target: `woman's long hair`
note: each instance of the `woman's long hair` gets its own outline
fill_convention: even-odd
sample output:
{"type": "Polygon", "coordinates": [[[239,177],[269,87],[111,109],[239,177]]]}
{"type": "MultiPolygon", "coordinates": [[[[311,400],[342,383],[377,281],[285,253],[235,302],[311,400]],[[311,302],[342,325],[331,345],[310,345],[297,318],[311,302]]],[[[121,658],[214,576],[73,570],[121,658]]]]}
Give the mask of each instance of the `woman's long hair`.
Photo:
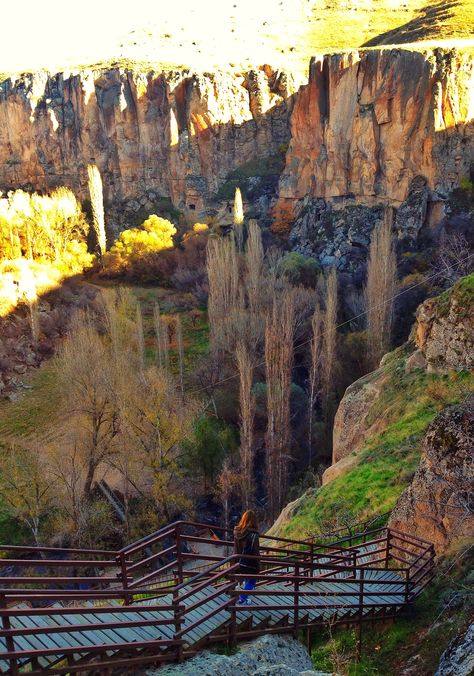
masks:
{"type": "Polygon", "coordinates": [[[258,530],[258,524],[256,515],[253,510],[246,510],[242,516],[235,530],[241,535],[249,530],[258,530]]]}

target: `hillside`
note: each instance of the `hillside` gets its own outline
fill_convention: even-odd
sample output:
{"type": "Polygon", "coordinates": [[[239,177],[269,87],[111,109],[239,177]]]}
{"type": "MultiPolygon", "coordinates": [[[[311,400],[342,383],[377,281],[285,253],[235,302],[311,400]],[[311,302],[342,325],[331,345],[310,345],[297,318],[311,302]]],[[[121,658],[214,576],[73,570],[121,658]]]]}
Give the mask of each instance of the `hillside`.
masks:
{"type": "Polygon", "coordinates": [[[474,426],[473,406],[474,378],[472,360],[474,274],[461,279],[451,289],[421,305],[409,342],[384,357],[380,369],[351,385],[341,402],[335,423],[335,464],[325,472],[323,487],[309,490],[283,510],[270,533],[293,538],[321,537],[333,531],[341,538],[355,532],[357,522],[366,521],[368,529],[386,523],[430,539],[435,544],[438,555],[436,575],[432,584],[417,602],[412,616],[398,621],[392,626],[366,632],[362,661],[356,661],[356,637],[353,630],[333,631],[329,628],[320,634],[312,654],[314,669],[359,675],[377,673],[386,676],[409,673],[426,676],[436,673],[469,673],[462,665],[469,655],[468,629],[465,642],[458,638],[444,659],[445,672],[436,671],[441,657],[451,640],[463,635],[472,620],[472,580],[474,521],[471,508],[462,501],[471,499],[474,426]],[[456,644],[459,663],[449,668],[456,644]],[[346,443],[344,432],[352,435],[352,443],[346,443]]]}
{"type": "Polygon", "coordinates": [[[371,519],[392,511],[400,495],[410,483],[420,460],[422,439],[429,425],[439,413],[448,406],[462,402],[474,388],[474,375],[468,363],[472,356],[472,330],[474,299],[474,274],[459,280],[454,287],[436,298],[425,302],[418,311],[418,322],[413,329],[410,341],[384,357],[381,368],[352,385],[341,402],[335,422],[335,435],[340,436],[341,412],[350,407],[356,413],[357,423],[352,417],[351,429],[342,431],[353,434],[353,441],[339,453],[340,440],[334,442],[335,464],[326,471],[324,486],[310,490],[284,510],[270,531],[274,535],[303,538],[371,519]],[[438,341],[436,356],[432,352],[435,341],[423,327],[424,310],[431,308],[431,324],[435,316],[439,321],[433,332],[438,341]],[[459,330],[469,346],[468,353],[463,352],[455,338],[459,330]],[[450,331],[445,331],[442,342],[439,328],[451,313],[450,331]],[[450,355],[446,345],[454,348],[460,363],[443,361],[450,355]],[[429,362],[419,361],[421,336],[425,340],[421,348],[427,352],[429,362]],[[372,395],[368,399],[365,393],[369,381],[372,387],[372,395]],[[356,437],[353,429],[356,424],[358,428],[356,437]]]}
{"type": "Polygon", "coordinates": [[[386,0],[292,0],[261,0],[257,4],[246,0],[207,0],[198,4],[183,0],[158,8],[147,0],[137,0],[132,13],[87,0],[75,14],[75,31],[70,30],[67,3],[52,3],[50,12],[46,13],[37,3],[27,2],[27,20],[23,22],[23,40],[17,41],[14,30],[6,33],[0,50],[3,72],[17,72],[47,68],[53,71],[101,62],[150,62],[157,68],[238,69],[268,63],[290,70],[306,72],[309,60],[314,54],[360,47],[433,41],[453,41],[472,38],[471,27],[474,21],[474,8],[472,0],[453,0],[431,4],[423,0],[407,0],[403,3],[386,0]],[[48,27],[50,13],[54,13],[55,40],[43,41],[40,37],[48,27]]]}

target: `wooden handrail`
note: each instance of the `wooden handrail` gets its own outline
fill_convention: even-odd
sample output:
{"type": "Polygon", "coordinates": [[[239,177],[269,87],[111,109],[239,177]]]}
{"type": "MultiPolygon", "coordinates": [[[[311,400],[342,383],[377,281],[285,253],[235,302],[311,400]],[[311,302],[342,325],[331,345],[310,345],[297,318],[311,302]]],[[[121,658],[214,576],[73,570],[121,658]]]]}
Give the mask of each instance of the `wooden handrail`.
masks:
{"type": "MultiPolygon", "coordinates": [[[[167,650],[158,659],[183,660],[192,650],[185,648],[184,637],[223,611],[227,619],[217,632],[206,637],[210,640],[222,639],[222,628],[229,646],[235,645],[238,637],[253,633],[237,625],[237,613],[252,613],[252,607],[236,605],[237,596],[243,591],[236,589],[236,582],[250,577],[240,569],[241,554],[224,555],[233,542],[224,539],[217,541],[205,535],[208,528],[226,534],[232,530],[189,521],[177,521],[116,552],[101,550],[73,550],[81,559],[4,559],[3,567],[37,568],[38,575],[6,576],[0,589],[0,636],[5,639],[0,658],[10,663],[10,673],[18,673],[25,660],[33,660],[32,674],[39,673],[34,666],[38,659],[54,655],[68,659],[68,665],[52,666],[48,673],[62,673],[80,671],[71,660],[77,655],[83,669],[88,663],[121,666],[138,664],[143,652],[143,662],[153,661],[144,651],[167,650]],[[84,633],[111,629],[149,627],[168,625],[168,638],[100,645],[90,644],[30,650],[19,650],[14,639],[19,636],[49,635],[79,632],[84,633]],[[21,608],[10,604],[26,601],[35,604],[68,603],[72,601],[105,602],[107,606],[21,608]],[[27,627],[12,626],[10,618],[55,617],[55,626],[27,627]],[[219,548],[212,554],[184,551],[188,543],[215,544],[219,548]],[[66,587],[81,584],[91,585],[90,589],[46,589],[47,584],[66,587]],[[188,562],[204,562],[200,570],[188,570],[188,562]],[[96,574],[102,567],[106,573],[115,567],[119,570],[116,576],[96,574]],[[112,649],[119,657],[94,659],[112,649]],[[159,559],[172,559],[155,570],[151,570],[159,559]],[[78,576],[65,576],[64,570],[77,569],[78,576]],[[41,575],[50,568],[58,570],[59,575],[41,575]],[[146,613],[169,613],[169,617],[150,616],[146,613]],[[99,554],[109,558],[89,560],[99,554]],[[195,596],[207,588],[209,593],[195,596]],[[81,614],[80,622],[71,618],[81,614]],[[113,605],[114,599],[125,605],[113,605]]],[[[429,582],[433,574],[434,550],[431,544],[415,536],[385,527],[346,537],[336,542],[321,545],[284,538],[260,536],[267,544],[261,544],[259,555],[245,555],[245,559],[258,561],[261,571],[250,574],[258,583],[255,589],[243,593],[255,599],[259,611],[287,610],[289,623],[285,630],[297,633],[301,628],[310,626],[308,609],[329,610],[336,614],[336,621],[362,621],[364,609],[389,609],[379,617],[393,616],[393,606],[404,609],[429,582]],[[376,574],[383,570],[392,572],[392,579],[380,580],[376,574]],[[391,560],[403,563],[403,567],[390,564],[391,560]],[[360,536],[365,542],[353,544],[360,536]],[[280,547],[271,545],[273,541],[282,543],[280,547]],[[349,610],[356,619],[348,617],[349,610]]],[[[67,551],[51,548],[52,554],[67,551]]]]}

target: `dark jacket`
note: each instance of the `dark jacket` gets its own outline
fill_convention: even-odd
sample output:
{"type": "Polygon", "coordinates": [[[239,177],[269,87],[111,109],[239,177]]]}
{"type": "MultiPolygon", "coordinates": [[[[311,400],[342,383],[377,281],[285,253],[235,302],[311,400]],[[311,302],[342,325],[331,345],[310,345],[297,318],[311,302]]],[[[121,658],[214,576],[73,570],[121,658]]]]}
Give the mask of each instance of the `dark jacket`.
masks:
{"type": "Polygon", "coordinates": [[[260,552],[259,547],[259,535],[256,530],[250,529],[242,532],[239,528],[234,528],[234,554],[241,554],[239,572],[244,574],[247,573],[258,573],[260,569],[259,560],[248,558],[250,556],[258,556],[260,552]]]}

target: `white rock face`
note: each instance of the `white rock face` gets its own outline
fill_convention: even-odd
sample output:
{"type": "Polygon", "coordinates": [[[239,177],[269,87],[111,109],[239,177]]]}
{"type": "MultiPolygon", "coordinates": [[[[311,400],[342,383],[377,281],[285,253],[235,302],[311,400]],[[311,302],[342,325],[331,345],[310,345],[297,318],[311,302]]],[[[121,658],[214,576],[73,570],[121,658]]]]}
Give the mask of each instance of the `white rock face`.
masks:
{"type": "Polygon", "coordinates": [[[312,664],[308,652],[302,644],[288,636],[266,635],[248,644],[243,644],[237,654],[230,656],[220,655],[205,651],[180,665],[169,665],[146,672],[150,676],[214,676],[330,676],[312,670],[312,664]]]}

